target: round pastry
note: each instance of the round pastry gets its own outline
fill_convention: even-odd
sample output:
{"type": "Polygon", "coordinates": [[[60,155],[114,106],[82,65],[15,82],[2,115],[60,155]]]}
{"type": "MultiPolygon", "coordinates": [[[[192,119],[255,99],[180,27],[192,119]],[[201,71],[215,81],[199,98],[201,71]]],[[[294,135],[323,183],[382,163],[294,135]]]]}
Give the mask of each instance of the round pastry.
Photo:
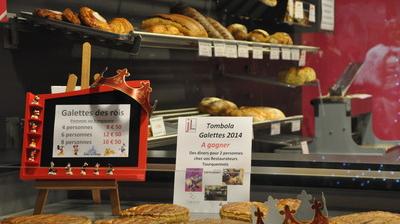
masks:
{"type": "Polygon", "coordinates": [[[372,212],[367,212],[357,213],[341,216],[330,218],[329,221],[330,224],[396,224],[400,223],[400,214],[390,213],[391,212],[375,211],[370,211],[372,212]]]}
{"type": "Polygon", "coordinates": [[[40,215],[28,215],[24,216],[12,217],[4,219],[1,223],[4,224],[91,224],[92,222],[89,218],[81,216],[77,216],[60,214],[42,214],[40,215]]]}
{"type": "Polygon", "coordinates": [[[142,29],[146,30],[153,26],[158,25],[170,25],[175,27],[182,33],[186,36],[203,37],[208,37],[207,31],[204,28],[204,27],[195,20],[189,17],[183,15],[175,14],[160,14],[155,17],[147,19],[142,21],[141,26],[142,29]]]}
{"type": "Polygon", "coordinates": [[[259,29],[255,29],[248,34],[247,39],[247,40],[257,42],[267,42],[269,39],[269,34],[265,30],[259,29]]]}
{"type": "Polygon", "coordinates": [[[198,107],[200,112],[205,113],[207,113],[213,115],[226,115],[230,112],[228,111],[234,110],[238,108],[236,104],[230,101],[221,99],[216,97],[206,97],[201,100],[201,101],[198,107]]]}
{"type": "Polygon", "coordinates": [[[67,8],[63,11],[62,16],[63,20],[67,21],[71,23],[80,25],[81,23],[79,18],[78,15],[69,8],[67,8]]]}
{"type": "Polygon", "coordinates": [[[236,23],[228,26],[227,29],[233,36],[236,40],[247,40],[248,34],[247,28],[244,25],[236,23]]]}
{"type": "Polygon", "coordinates": [[[316,80],[316,73],[314,69],[310,67],[303,67],[298,70],[298,75],[306,77],[305,78],[305,82],[311,82],[316,80]]]}
{"type": "Polygon", "coordinates": [[[162,25],[161,24],[152,26],[146,28],[145,31],[153,33],[165,34],[172,35],[179,35],[183,36],[183,33],[180,32],[178,28],[172,25],[162,25]]]}
{"type": "Polygon", "coordinates": [[[47,9],[43,9],[39,8],[40,9],[35,9],[33,14],[40,17],[50,19],[57,20],[61,21],[62,19],[62,12],[47,9]]]}
{"type": "Polygon", "coordinates": [[[193,220],[189,221],[189,224],[247,224],[250,222],[238,221],[240,220],[224,219],[218,219],[206,218],[208,219],[203,219],[193,220]]]}
{"type": "Polygon", "coordinates": [[[268,211],[268,209],[264,203],[258,202],[231,202],[233,203],[228,203],[222,206],[220,210],[220,215],[222,219],[230,219],[239,220],[247,222],[251,222],[252,220],[251,208],[254,206],[259,209],[264,214],[262,215],[266,215],[268,211]]]}
{"type": "Polygon", "coordinates": [[[123,18],[115,18],[110,21],[109,22],[110,28],[111,26],[111,31],[115,33],[122,34],[128,34],[134,30],[134,28],[133,26],[127,19],[123,18]]]}
{"type": "Polygon", "coordinates": [[[288,34],[284,32],[277,32],[270,36],[268,42],[271,43],[276,44],[280,44],[293,45],[293,41],[289,34],[288,34]]]}
{"type": "Polygon", "coordinates": [[[120,216],[132,216],[135,218],[154,218],[160,221],[160,222],[175,223],[185,222],[189,221],[189,210],[182,206],[171,204],[145,204],[139,206],[133,207],[122,211],[120,216]]]}
{"type": "Polygon", "coordinates": [[[106,219],[98,220],[94,223],[97,224],[165,224],[169,223],[160,219],[149,217],[117,217],[119,218],[106,219]]]}
{"type": "Polygon", "coordinates": [[[206,17],[209,23],[221,34],[224,39],[234,40],[234,38],[230,32],[221,24],[217,21],[210,17],[206,17]]]}
{"type": "Polygon", "coordinates": [[[87,7],[81,7],[79,13],[79,17],[82,23],[90,27],[91,27],[105,31],[111,31],[111,27],[110,26],[104,18],[97,12],[87,7]]]}
{"type": "Polygon", "coordinates": [[[306,77],[303,75],[299,75],[296,67],[291,67],[285,75],[281,78],[283,78],[283,82],[288,84],[295,85],[303,85],[305,83],[306,77]]]}
{"type": "Polygon", "coordinates": [[[182,12],[182,14],[191,18],[195,20],[201,24],[205,29],[209,37],[221,39],[223,39],[223,37],[213,25],[199,12],[195,9],[191,7],[186,7],[182,12]]]}

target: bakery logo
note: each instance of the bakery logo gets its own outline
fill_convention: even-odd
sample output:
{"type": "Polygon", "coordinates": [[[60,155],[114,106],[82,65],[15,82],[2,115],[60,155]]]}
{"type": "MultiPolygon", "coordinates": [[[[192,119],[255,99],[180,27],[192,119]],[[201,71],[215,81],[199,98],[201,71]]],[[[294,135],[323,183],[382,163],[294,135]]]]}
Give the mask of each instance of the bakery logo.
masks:
{"type": "Polygon", "coordinates": [[[197,124],[197,119],[195,118],[187,118],[185,124],[185,132],[188,133],[194,133],[196,132],[197,124]]]}

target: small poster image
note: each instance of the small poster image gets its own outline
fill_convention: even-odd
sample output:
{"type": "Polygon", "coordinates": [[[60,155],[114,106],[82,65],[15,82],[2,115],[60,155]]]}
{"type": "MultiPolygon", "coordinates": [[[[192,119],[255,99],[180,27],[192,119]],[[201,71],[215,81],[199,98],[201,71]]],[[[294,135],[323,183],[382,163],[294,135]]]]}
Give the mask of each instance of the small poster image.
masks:
{"type": "Polygon", "coordinates": [[[185,180],[185,192],[202,192],[203,174],[203,169],[201,168],[188,168],[186,169],[185,180]]]}
{"type": "Polygon", "coordinates": [[[222,180],[225,184],[230,185],[243,185],[244,169],[228,168],[230,169],[223,169],[222,180]]]}
{"type": "Polygon", "coordinates": [[[227,191],[228,193],[227,186],[225,185],[206,185],[205,188],[205,196],[204,200],[207,201],[227,201],[227,191]]]}

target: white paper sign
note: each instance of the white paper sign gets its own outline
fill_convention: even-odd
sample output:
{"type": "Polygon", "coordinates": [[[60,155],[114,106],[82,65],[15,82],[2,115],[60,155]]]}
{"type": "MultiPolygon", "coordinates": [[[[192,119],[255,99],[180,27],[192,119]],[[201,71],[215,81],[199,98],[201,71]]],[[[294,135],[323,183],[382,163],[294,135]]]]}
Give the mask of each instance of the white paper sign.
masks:
{"type": "Polygon", "coordinates": [[[335,8],[335,1],[333,0],[321,0],[321,29],[324,30],[332,31],[334,30],[335,8]]]}
{"type": "Polygon", "coordinates": [[[293,120],[295,121],[291,121],[291,131],[294,132],[300,131],[301,127],[301,123],[300,120],[293,120]]]}
{"type": "Polygon", "coordinates": [[[190,212],[207,213],[218,213],[220,208],[221,203],[236,201],[249,201],[250,197],[251,150],[252,134],[252,118],[248,117],[180,117],[178,123],[178,129],[175,180],[174,191],[174,203],[189,208],[190,212]]]}
{"type": "Polygon", "coordinates": [[[277,47],[271,47],[270,52],[270,60],[279,60],[280,58],[280,49],[277,47]]]}
{"type": "Polygon", "coordinates": [[[288,0],[288,4],[287,9],[288,9],[288,13],[290,17],[294,17],[294,3],[293,1],[295,0],[288,0]]]}
{"type": "Polygon", "coordinates": [[[316,9],[314,4],[310,4],[309,7],[309,21],[312,22],[316,22],[316,9]]]}
{"type": "Polygon", "coordinates": [[[306,62],[306,51],[304,50],[302,50],[300,54],[299,62],[298,65],[301,66],[305,66],[306,62]]]}
{"type": "Polygon", "coordinates": [[[225,56],[229,58],[237,58],[238,56],[237,45],[235,44],[226,44],[225,49],[225,56]]]}
{"type": "Polygon", "coordinates": [[[302,153],[305,154],[310,154],[309,151],[309,149],[307,141],[302,141],[301,144],[302,153]]]}
{"type": "Polygon", "coordinates": [[[281,132],[281,127],[280,123],[272,123],[271,126],[271,133],[269,134],[274,135],[279,135],[281,132]]]}
{"type": "Polygon", "coordinates": [[[129,136],[130,114],[131,104],[102,104],[98,105],[55,105],[55,117],[53,137],[53,146],[52,150],[54,158],[67,158],[74,157],[78,158],[87,157],[128,157],[129,151],[129,136]]]}
{"type": "Polygon", "coordinates": [[[260,46],[253,46],[252,49],[252,55],[253,59],[263,59],[263,48],[260,46]]]}
{"type": "Polygon", "coordinates": [[[157,116],[159,117],[154,117],[150,118],[150,123],[152,134],[153,137],[162,136],[166,135],[166,131],[164,121],[162,116],[157,116]]]}
{"type": "Polygon", "coordinates": [[[199,50],[199,56],[212,57],[212,46],[211,42],[199,41],[199,47],[198,52],[199,50]]]}
{"type": "Polygon", "coordinates": [[[301,1],[295,1],[295,13],[294,17],[298,19],[303,19],[304,17],[304,13],[303,2],[301,1]]]}
{"type": "Polygon", "coordinates": [[[241,58],[249,58],[249,46],[244,44],[239,44],[238,47],[238,57],[241,58]]]}
{"type": "Polygon", "coordinates": [[[291,49],[291,59],[297,61],[300,59],[300,50],[298,49],[291,49]]]}
{"type": "Polygon", "coordinates": [[[285,60],[291,60],[291,52],[289,48],[281,48],[282,54],[282,59],[285,60]]]}
{"type": "Polygon", "coordinates": [[[219,42],[214,42],[214,56],[217,57],[225,57],[225,43],[219,42]]]}

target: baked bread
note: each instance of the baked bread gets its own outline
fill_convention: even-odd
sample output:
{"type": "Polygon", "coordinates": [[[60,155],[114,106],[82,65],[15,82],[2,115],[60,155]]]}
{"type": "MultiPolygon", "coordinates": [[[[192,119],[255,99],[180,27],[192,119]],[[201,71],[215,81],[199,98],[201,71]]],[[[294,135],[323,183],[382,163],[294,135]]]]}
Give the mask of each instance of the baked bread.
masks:
{"type": "Polygon", "coordinates": [[[62,16],[63,20],[74,24],[80,25],[81,23],[79,18],[78,15],[69,8],[67,8],[63,11],[62,16]]]}
{"type": "Polygon", "coordinates": [[[119,218],[104,219],[98,220],[94,223],[97,224],[166,224],[169,222],[164,221],[161,219],[159,219],[151,217],[117,217],[119,218]]]}
{"type": "Polygon", "coordinates": [[[230,110],[234,110],[238,108],[236,104],[230,101],[221,99],[216,97],[205,97],[200,102],[198,107],[200,112],[205,113],[207,113],[213,115],[228,115],[230,110]]]}
{"type": "Polygon", "coordinates": [[[248,35],[248,31],[246,27],[245,26],[241,24],[236,23],[228,26],[227,29],[233,36],[236,40],[247,40],[248,35]]]}
{"type": "Polygon", "coordinates": [[[79,13],[79,17],[81,21],[83,24],[93,28],[99,29],[105,31],[111,32],[112,31],[110,26],[107,22],[105,18],[104,18],[97,12],[87,7],[81,7],[79,13]]]}
{"type": "Polygon", "coordinates": [[[230,32],[222,25],[217,21],[214,19],[210,17],[206,17],[209,23],[221,34],[224,39],[234,40],[234,38],[230,32]]]}
{"type": "Polygon", "coordinates": [[[293,45],[293,41],[289,34],[288,34],[284,32],[277,32],[271,35],[270,36],[268,42],[271,43],[276,44],[280,44],[293,45]]]}
{"type": "Polygon", "coordinates": [[[372,212],[367,212],[357,213],[341,216],[330,218],[329,221],[330,224],[399,224],[400,222],[400,214],[390,213],[391,212],[375,211],[370,211],[372,212]]]}
{"type": "Polygon", "coordinates": [[[225,204],[221,207],[220,212],[220,217],[223,219],[228,219],[239,220],[247,222],[251,222],[252,221],[252,217],[251,210],[254,205],[257,208],[265,215],[267,214],[268,210],[267,206],[263,203],[259,202],[233,202],[225,204]]]}
{"type": "Polygon", "coordinates": [[[149,28],[156,25],[170,25],[175,27],[182,33],[186,36],[203,37],[208,37],[208,35],[204,27],[195,20],[189,17],[183,15],[175,14],[160,14],[156,16],[142,21],[141,28],[145,30],[151,29],[149,28]]]}
{"type": "Polygon", "coordinates": [[[37,8],[39,9],[35,9],[33,14],[39,17],[45,18],[48,19],[57,20],[61,21],[62,19],[62,12],[47,9],[37,8]]]}
{"type": "Polygon", "coordinates": [[[229,219],[218,219],[206,218],[208,219],[203,219],[193,220],[189,221],[189,224],[248,224],[249,222],[242,221],[229,219]]]}
{"type": "Polygon", "coordinates": [[[123,18],[115,18],[110,21],[109,22],[110,28],[111,26],[111,31],[115,33],[122,34],[128,34],[131,32],[133,32],[134,28],[133,26],[127,19],[123,18]]]}
{"type": "Polygon", "coordinates": [[[307,67],[303,67],[299,69],[298,70],[298,75],[300,76],[304,76],[305,78],[305,82],[311,82],[316,80],[316,73],[314,69],[310,67],[306,66],[307,67]]]}
{"type": "Polygon", "coordinates": [[[269,39],[269,34],[265,30],[259,29],[255,29],[248,34],[247,39],[248,41],[261,42],[267,42],[269,39]]]}
{"type": "Polygon", "coordinates": [[[277,4],[277,0],[258,0],[268,6],[273,7],[275,7],[277,4]]]}
{"type": "Polygon", "coordinates": [[[299,74],[297,68],[295,67],[290,67],[288,71],[280,73],[278,78],[279,78],[280,81],[291,85],[302,85],[305,83],[306,77],[303,75],[299,74]]]}
{"type": "Polygon", "coordinates": [[[157,25],[151,26],[144,29],[147,32],[163,34],[174,35],[178,35],[183,36],[183,33],[180,32],[178,28],[172,25],[165,25],[159,24],[157,25]]]}
{"type": "Polygon", "coordinates": [[[182,14],[191,18],[195,20],[202,25],[205,29],[209,37],[214,38],[223,39],[223,37],[214,27],[200,12],[195,9],[191,7],[188,7],[182,10],[182,14]]]}
{"type": "Polygon", "coordinates": [[[253,122],[258,122],[270,120],[277,120],[285,118],[285,114],[280,110],[276,108],[268,107],[241,107],[241,108],[234,110],[229,111],[228,115],[233,116],[248,116],[253,117],[253,122]]]}
{"type": "Polygon", "coordinates": [[[42,214],[38,215],[29,215],[14,217],[7,218],[1,221],[1,224],[91,224],[92,222],[89,218],[81,216],[77,216],[60,214],[42,214]]]}
{"type": "Polygon", "coordinates": [[[189,221],[189,210],[182,206],[171,204],[146,204],[142,205],[126,209],[121,212],[121,216],[130,216],[141,219],[150,217],[158,220],[161,222],[172,223],[176,223],[185,222],[189,221]]]}

